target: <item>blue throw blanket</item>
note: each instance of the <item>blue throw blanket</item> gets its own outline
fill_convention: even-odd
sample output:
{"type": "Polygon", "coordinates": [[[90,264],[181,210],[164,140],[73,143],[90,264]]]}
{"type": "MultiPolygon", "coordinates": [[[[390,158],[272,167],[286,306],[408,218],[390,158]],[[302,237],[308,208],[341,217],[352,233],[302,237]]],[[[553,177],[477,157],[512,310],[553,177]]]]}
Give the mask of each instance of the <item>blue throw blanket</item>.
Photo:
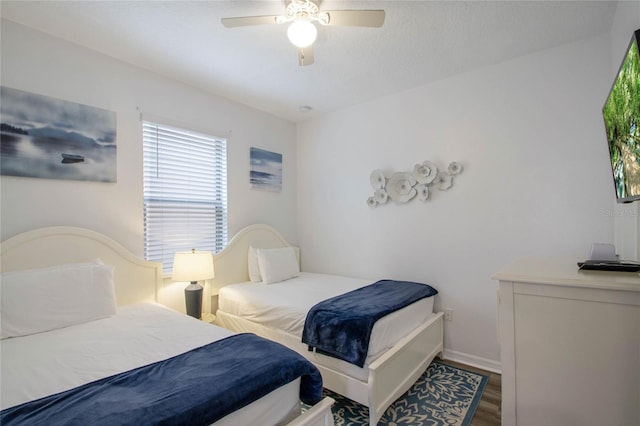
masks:
{"type": "Polygon", "coordinates": [[[322,380],[318,369],[295,352],[283,346],[251,334],[242,334],[229,337],[166,360],[103,379],[54,395],[6,409],[0,412],[0,422],[3,426],[16,425],[119,425],[209,425],[230,413],[249,404],[279,387],[301,377],[300,399],[307,404],[314,404],[322,398],[322,380]]]}
{"type": "Polygon", "coordinates": [[[367,354],[372,330],[376,321],[386,315],[409,305],[417,301],[438,294],[437,290],[426,284],[402,281],[382,280],[375,283],[323,301],[312,307],[307,315],[303,331],[302,342],[309,345],[309,350],[316,348],[317,352],[338,358],[363,368],[367,354]]]}

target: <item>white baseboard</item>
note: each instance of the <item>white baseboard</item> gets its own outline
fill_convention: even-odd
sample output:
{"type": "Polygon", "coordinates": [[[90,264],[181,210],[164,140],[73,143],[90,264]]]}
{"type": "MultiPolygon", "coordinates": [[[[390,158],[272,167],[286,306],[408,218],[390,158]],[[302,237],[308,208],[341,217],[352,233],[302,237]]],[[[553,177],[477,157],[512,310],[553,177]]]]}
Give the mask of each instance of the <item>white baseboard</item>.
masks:
{"type": "Polygon", "coordinates": [[[451,350],[445,348],[443,352],[443,358],[449,360],[457,362],[471,366],[489,371],[496,373],[501,374],[501,363],[498,361],[488,359],[460,352],[451,350]]]}

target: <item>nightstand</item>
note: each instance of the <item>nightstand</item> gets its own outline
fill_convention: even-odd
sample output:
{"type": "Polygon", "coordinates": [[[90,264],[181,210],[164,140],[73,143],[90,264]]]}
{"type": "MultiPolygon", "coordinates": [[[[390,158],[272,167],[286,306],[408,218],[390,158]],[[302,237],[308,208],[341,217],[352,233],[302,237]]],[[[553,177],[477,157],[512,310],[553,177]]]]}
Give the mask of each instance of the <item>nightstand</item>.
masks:
{"type": "Polygon", "coordinates": [[[216,312],[218,308],[218,291],[217,289],[213,289],[210,297],[211,307],[211,312],[216,312]]]}

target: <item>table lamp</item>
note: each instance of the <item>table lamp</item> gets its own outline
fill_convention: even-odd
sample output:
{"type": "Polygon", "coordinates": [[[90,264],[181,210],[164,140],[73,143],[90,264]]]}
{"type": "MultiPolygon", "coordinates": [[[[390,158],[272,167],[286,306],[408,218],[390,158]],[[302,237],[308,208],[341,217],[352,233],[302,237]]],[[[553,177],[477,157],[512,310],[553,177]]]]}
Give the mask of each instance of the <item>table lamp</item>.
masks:
{"type": "Polygon", "coordinates": [[[194,249],[190,252],[181,252],[175,253],[172,277],[173,281],[190,281],[190,283],[185,289],[186,313],[190,316],[200,319],[202,314],[202,308],[203,288],[197,281],[214,278],[213,255],[209,252],[198,252],[194,249]]]}

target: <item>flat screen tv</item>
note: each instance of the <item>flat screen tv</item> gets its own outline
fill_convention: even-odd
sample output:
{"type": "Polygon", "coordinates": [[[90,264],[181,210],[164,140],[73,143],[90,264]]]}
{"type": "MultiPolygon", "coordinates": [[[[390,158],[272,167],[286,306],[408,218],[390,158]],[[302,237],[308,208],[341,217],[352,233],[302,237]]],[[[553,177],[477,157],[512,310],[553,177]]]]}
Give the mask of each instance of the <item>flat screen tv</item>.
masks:
{"type": "Polygon", "coordinates": [[[610,161],[617,202],[622,203],[640,200],[640,55],[639,51],[640,39],[640,29],[635,31],[630,42],[603,109],[603,114],[609,151],[610,161]]]}

